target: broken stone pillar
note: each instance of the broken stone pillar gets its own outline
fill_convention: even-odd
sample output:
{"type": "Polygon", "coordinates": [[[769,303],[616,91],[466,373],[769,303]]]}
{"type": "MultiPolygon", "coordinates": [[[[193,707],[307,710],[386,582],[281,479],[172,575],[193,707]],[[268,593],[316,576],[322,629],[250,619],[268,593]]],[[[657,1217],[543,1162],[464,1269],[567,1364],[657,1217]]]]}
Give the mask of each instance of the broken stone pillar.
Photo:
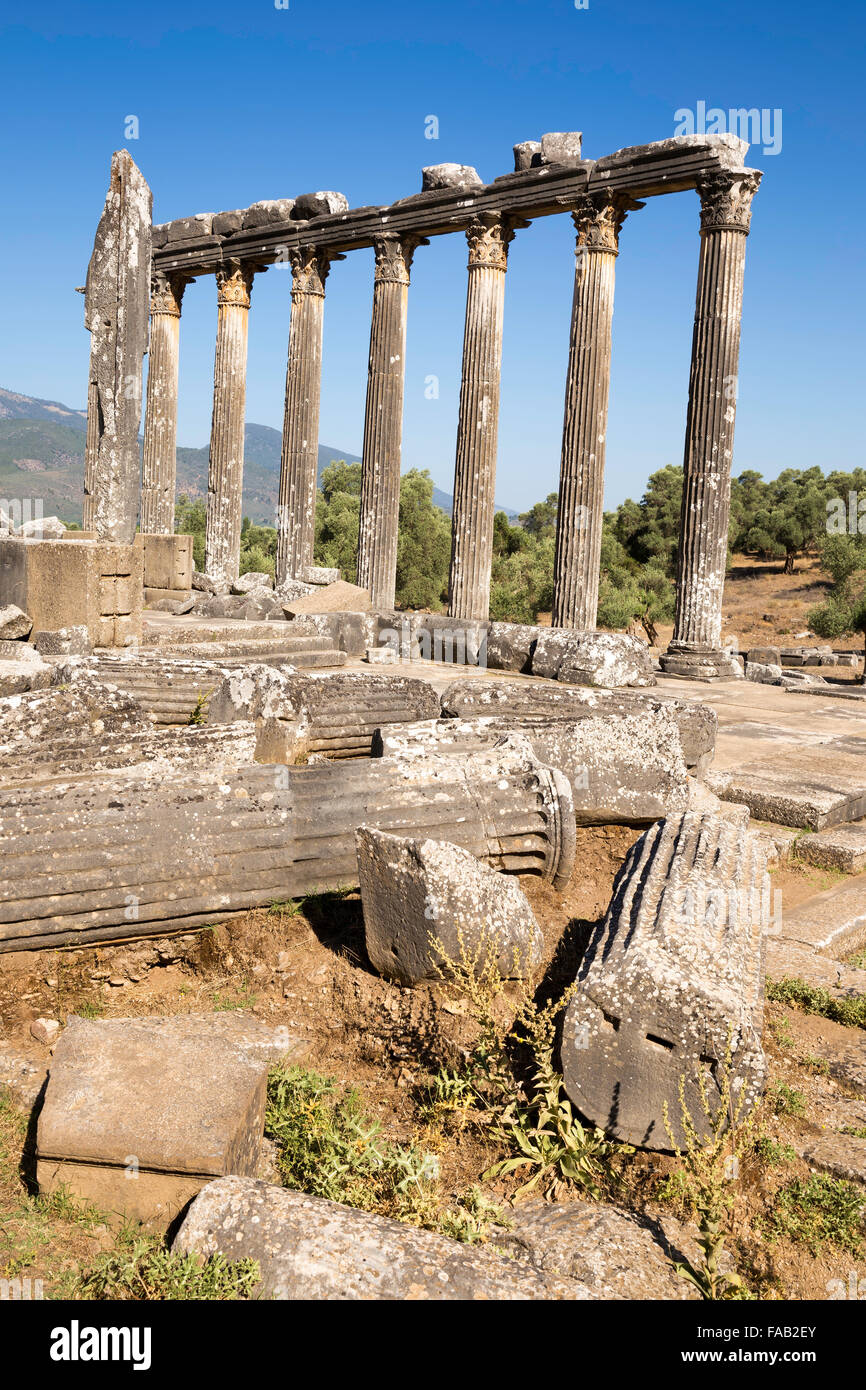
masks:
{"type": "Polygon", "coordinates": [[[315,505],[317,483],[323,323],[325,284],[333,256],[311,244],[290,250],[292,274],[291,311],[277,521],[277,545],[275,585],[278,589],[286,579],[299,577],[302,571],[314,564],[315,505]]]}
{"type": "Polygon", "coordinates": [[[142,466],[141,531],[148,534],[172,535],[174,531],[178,392],[179,335],[182,296],[187,282],[181,277],[158,272],[154,276],[151,297],[150,341],[142,466]]]}
{"type": "Polygon", "coordinates": [[[744,1113],[762,1091],[766,1063],[761,1045],[765,935],[770,923],[771,891],[765,846],[748,831],[748,811],[734,818],[692,812],[658,822],[634,844],[617,876],[607,914],[593,933],[578,976],[578,990],[564,1016],[562,1048],[563,1075],[567,1092],[583,1116],[620,1140],[652,1149],[671,1149],[665,1123],[665,1107],[675,1140],[682,1145],[680,1092],[700,1134],[708,1129],[699,1085],[702,1075],[711,1107],[718,1103],[722,1071],[730,1048],[733,1100],[743,1095],[744,1113]]]}
{"type": "Polygon", "coordinates": [[[367,951],[370,960],[379,973],[407,984],[441,979],[446,961],[460,964],[467,955],[480,974],[491,957],[503,978],[527,978],[541,961],[544,947],[543,937],[528,902],[517,882],[480,863],[469,851],[451,843],[430,839],[409,839],[362,825],[355,834],[367,951]]]}
{"type": "Polygon", "coordinates": [[[577,231],[575,272],[561,460],[554,576],[553,626],[591,631],[596,624],[603,515],[605,447],[607,427],[615,269],[619,233],[628,211],[644,205],[607,190],[581,196],[571,214],[577,231]]]}
{"type": "Polygon", "coordinates": [[[407,306],[411,261],[419,240],[390,235],[375,239],[375,273],[364,436],[358,554],[358,585],[369,591],[374,608],[393,609],[395,598],[400,489],[400,474],[407,306]]]}
{"type": "Polygon", "coordinates": [[[449,590],[449,615],[460,619],[488,619],[493,541],[494,500],[507,249],[514,235],[514,221],[492,211],[475,217],[466,233],[469,250],[468,277],[455,474],[449,590]]]}
{"type": "Polygon", "coordinates": [[[213,410],[210,445],[205,550],[205,574],[219,584],[230,584],[238,577],[241,533],[248,320],[254,267],[231,261],[216,272],[218,291],[218,315],[215,357],[213,410]]]}
{"type": "Polygon", "coordinates": [[[151,191],[128,152],[122,149],[112,155],[110,184],[88,268],[85,295],[85,325],[91,334],[83,514],[84,531],[94,531],[99,539],[129,545],[134,538],[139,509],[140,463],[138,439],[142,398],[142,360],[147,349],[151,262],[151,191]]]}
{"type": "Polygon", "coordinates": [[[32,782],[0,787],[0,842],[3,846],[4,893],[0,899],[0,952],[158,934],[168,921],[185,930],[278,901],[358,883],[355,832],[362,823],[400,834],[458,843],[492,866],[513,873],[534,873],[561,889],[570,879],[575,855],[574,804],[565,775],[540,763],[526,742],[515,737],[491,751],[471,752],[463,759],[361,759],[293,767],[258,764],[234,770],[213,765],[167,772],[165,766],[147,764],[69,781],[61,798],[52,783],[32,782]]]}
{"type": "Polygon", "coordinates": [[[678,556],[676,613],[673,639],[661,661],[663,669],[673,674],[723,677],[741,675],[741,670],[722,647],[722,603],[727,554],[731,470],[738,381],[738,364],[746,240],[749,230],[752,202],[762,175],[753,169],[716,172],[701,183],[701,243],[692,352],[684,466],[684,483],[678,556]]]}

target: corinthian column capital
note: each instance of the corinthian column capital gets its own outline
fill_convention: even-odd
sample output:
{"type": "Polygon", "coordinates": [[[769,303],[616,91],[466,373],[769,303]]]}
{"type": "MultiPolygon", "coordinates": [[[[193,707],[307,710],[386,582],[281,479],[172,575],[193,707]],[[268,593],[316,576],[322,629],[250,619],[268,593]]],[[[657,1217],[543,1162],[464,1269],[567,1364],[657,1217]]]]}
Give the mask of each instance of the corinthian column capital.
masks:
{"type": "Polygon", "coordinates": [[[501,214],[492,212],[476,215],[466,230],[466,236],[469,249],[469,268],[486,267],[505,271],[507,264],[507,255],[508,247],[515,234],[515,222],[501,214]]]}
{"type": "Polygon", "coordinates": [[[226,265],[217,269],[216,276],[218,291],[218,305],[232,305],[249,308],[252,286],[255,270],[254,266],[236,261],[229,261],[226,265]]]}
{"type": "Polygon", "coordinates": [[[644,204],[612,190],[604,190],[579,195],[572,208],[572,217],[577,233],[577,247],[579,252],[604,252],[618,254],[618,238],[628,212],[642,208],[644,204]]]}
{"type": "Polygon", "coordinates": [[[152,314],[163,314],[180,317],[182,299],[188,280],[181,275],[157,270],[152,274],[151,287],[151,302],[150,306],[152,314]]]}
{"type": "Polygon", "coordinates": [[[427,239],[419,236],[387,234],[374,238],[375,266],[375,282],[392,282],[408,285],[410,281],[410,271],[414,253],[418,246],[430,244],[427,239]]]}
{"type": "Polygon", "coordinates": [[[752,200],[758,189],[762,176],[757,170],[737,170],[733,171],[719,171],[698,182],[698,190],[701,200],[701,232],[732,230],[748,234],[750,225],[752,200]]]}
{"type": "Polygon", "coordinates": [[[289,255],[292,271],[292,294],[308,294],[323,297],[325,293],[324,285],[329,272],[331,260],[341,257],[332,257],[325,249],[309,244],[290,248],[289,255]]]}

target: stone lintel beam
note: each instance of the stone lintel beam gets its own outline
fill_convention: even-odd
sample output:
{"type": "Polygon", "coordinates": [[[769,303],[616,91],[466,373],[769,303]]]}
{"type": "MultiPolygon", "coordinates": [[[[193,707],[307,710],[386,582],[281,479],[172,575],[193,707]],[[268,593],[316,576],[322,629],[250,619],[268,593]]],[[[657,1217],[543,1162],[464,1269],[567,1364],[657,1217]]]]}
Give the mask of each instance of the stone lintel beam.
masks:
{"type": "Polygon", "coordinates": [[[179,337],[182,298],[187,281],[182,275],[157,270],[152,277],[150,337],[142,469],[141,531],[150,534],[174,534],[178,391],[179,337]]]}
{"type": "Polygon", "coordinates": [[[239,568],[243,473],[248,317],[253,278],[257,267],[239,262],[230,262],[216,272],[218,316],[214,374],[214,393],[209,462],[205,553],[205,573],[219,583],[231,583],[238,577],[239,568]]]}
{"type": "Polygon", "coordinates": [[[674,674],[721,676],[740,674],[740,669],[722,649],[722,605],[727,553],[732,457],[738,385],[738,365],[746,240],[750,226],[752,202],[762,175],[752,170],[718,172],[701,184],[701,237],[684,460],[684,483],[678,557],[676,617],[673,639],[662,661],[663,669],[674,674]]]}
{"type": "Polygon", "coordinates": [[[363,450],[357,583],[369,591],[375,608],[390,609],[394,608],[398,538],[402,425],[405,367],[406,324],[411,262],[418,244],[427,244],[426,239],[385,235],[375,240],[375,268],[363,450]]]}
{"type": "Polygon", "coordinates": [[[492,556],[495,483],[505,281],[508,248],[517,225],[527,225],[493,212],[477,217],[466,232],[469,249],[467,292],[459,415],[456,454],[449,591],[449,615],[458,619],[488,619],[492,556]]]}
{"type": "Polygon", "coordinates": [[[609,188],[579,197],[571,214],[577,231],[574,286],[563,432],[554,574],[553,626],[592,632],[596,625],[603,514],[605,450],[609,391],[615,264],[620,230],[628,212],[644,205],[609,188]]]}
{"type": "Polygon", "coordinates": [[[289,256],[292,273],[291,307],[277,520],[277,549],[275,579],[277,587],[286,579],[296,577],[313,563],[318,456],[323,320],[325,285],[332,260],[342,259],[339,255],[332,256],[313,243],[290,249],[289,256]]]}
{"type": "Polygon", "coordinates": [[[226,238],[208,235],[182,243],[184,248],[156,248],[155,261],[161,268],[182,270],[189,275],[211,274],[226,255],[248,257],[262,263],[285,261],[289,249],[313,242],[325,249],[342,252],[373,246],[377,236],[387,233],[433,236],[466,229],[474,217],[490,211],[533,219],[567,211],[581,193],[609,188],[637,199],[693,189],[715,172],[742,166],[747,147],[730,136],[679,137],[619,151],[598,161],[585,160],[578,166],[543,166],[505,175],[477,188],[443,189],[417,194],[387,206],[362,207],[304,222],[291,221],[243,231],[226,238]]]}

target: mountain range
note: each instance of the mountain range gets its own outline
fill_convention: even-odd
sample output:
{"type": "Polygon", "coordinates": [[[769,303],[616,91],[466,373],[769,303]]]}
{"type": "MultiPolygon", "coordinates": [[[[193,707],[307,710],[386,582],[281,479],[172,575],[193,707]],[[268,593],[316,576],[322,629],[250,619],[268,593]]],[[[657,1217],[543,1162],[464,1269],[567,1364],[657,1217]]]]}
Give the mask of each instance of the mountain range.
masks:
{"type": "MultiPolygon", "coordinates": [[[[67,522],[81,522],[82,510],[86,413],[53,401],[31,397],[0,388],[0,499],[40,497],[44,515],[57,515],[67,522]]],[[[276,511],[281,451],[281,431],[249,422],[245,427],[245,447],[243,512],[255,522],[273,525],[276,511]]],[[[177,492],[195,498],[206,496],[209,448],[177,447],[177,492]]],[[[345,450],[319,444],[318,457],[319,479],[326,466],[337,459],[359,463],[359,457],[345,450]]],[[[432,501],[450,515],[453,507],[453,496],[435,487],[432,501]]],[[[516,512],[503,508],[513,520],[516,512]]]]}

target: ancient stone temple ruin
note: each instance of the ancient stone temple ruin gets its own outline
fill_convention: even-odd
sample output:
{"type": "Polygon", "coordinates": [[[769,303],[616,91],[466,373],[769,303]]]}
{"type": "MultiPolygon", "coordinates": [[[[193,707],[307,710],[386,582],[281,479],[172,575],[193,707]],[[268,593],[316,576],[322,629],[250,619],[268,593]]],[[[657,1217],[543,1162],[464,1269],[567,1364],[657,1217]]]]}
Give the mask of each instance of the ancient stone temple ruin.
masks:
{"type": "Polygon", "coordinates": [[[215,582],[237,579],[241,526],[247,322],[254,282],[270,264],[289,262],[292,285],[278,514],[277,589],[286,579],[303,579],[312,565],[324,301],[330,266],[354,250],[373,246],[375,256],[357,578],[377,609],[394,607],[407,309],[412,261],[436,235],[465,235],[468,251],[466,310],[455,470],[449,612],[454,619],[484,622],[488,618],[503,318],[509,244],[539,217],[568,213],[577,229],[573,305],[567,366],[554,583],[553,626],[584,632],[596,627],[615,265],[623,223],[650,197],[696,190],[700,200],[700,254],[690,382],[675,635],[664,664],[675,672],[730,673],[731,662],[722,649],[721,622],[746,237],[760,174],[743,166],[746,145],[732,136],[682,137],[624,150],[597,160],[582,158],[581,135],[553,134],[515,146],[515,171],[485,185],[469,165],[440,165],[425,170],[422,191],[386,207],[349,208],[343,195],[327,192],[261,203],[247,209],[188,217],[154,228],[150,347],[141,506],[142,532],[169,535],[173,530],[180,315],[184,288],[194,278],[209,276],[216,281],[218,313],[207,511],[206,571],[215,582]]]}
{"type": "MultiPolygon", "coordinates": [[[[779,1063],[763,1032],[766,980],[795,982],[847,1017],[865,998],[866,740],[858,722],[866,690],[798,667],[830,664],[834,654],[759,647],[738,658],[723,648],[721,627],[745,246],[759,174],[744,167],[745,144],[728,136],[681,137],[587,161],[573,132],[515,146],[515,170],[485,185],[468,165],[424,169],[422,190],[387,207],[349,208],[339,193],[319,192],[151,227],[150,191],[128,153],[115,154],[84,293],[90,339],[84,529],[0,525],[0,1072],[33,1120],[36,1181],[48,1193],[62,1185],[111,1214],[175,1231],[176,1250],[254,1259],[269,1298],[697,1298],[676,1272],[692,1237],[678,1222],[659,1229],[642,1210],[594,1199],[572,1178],[601,1159],[701,1142],[716,1103],[724,1135],[729,1103],[751,1112],[779,1063]],[[490,1143],[497,1202],[514,1200],[513,1223],[470,1245],[402,1213],[296,1190],[263,1140],[269,1068],[327,1064],[348,1086],[375,1076],[384,1112],[414,1127],[424,1083],[458,1092],[482,1041],[462,975],[518,1021],[560,1003],[558,1032],[539,1061],[547,1117],[553,1105],[580,1160],[547,1190],[551,1203],[519,1203],[509,1123],[530,1143],[541,1111],[503,1042],[495,1110],[473,1109],[471,1152],[490,1143]],[[615,261],[623,227],[653,196],[698,192],[700,233],[674,639],[659,659],[635,636],[596,630],[615,261]],[[540,216],[571,215],[577,244],[561,458],[552,626],[488,621],[502,332],[509,245],[540,216]],[[395,610],[405,349],[411,266],[436,235],[466,236],[468,264],[448,614],[395,610]],[[331,264],[364,246],[375,250],[356,585],[314,563],[323,304],[331,264]],[[240,574],[247,327],[254,284],[271,264],[288,264],[292,280],[275,575],[240,574]],[[218,305],[204,571],[194,569],[192,537],[174,534],[180,328],[184,288],[197,276],[215,279],[218,305]],[[771,871],[804,862],[838,871],[836,885],[780,910],[771,871]],[[27,1022],[24,1042],[2,1031],[10,1016],[27,1022]],[[139,471],[143,355],[149,355],[139,471]]],[[[786,1137],[813,1169],[865,1179],[862,1029],[820,1068],[820,1123],[786,1137]]],[[[440,1159],[415,1172],[415,1139],[400,1171],[421,1191],[440,1159]]]]}

